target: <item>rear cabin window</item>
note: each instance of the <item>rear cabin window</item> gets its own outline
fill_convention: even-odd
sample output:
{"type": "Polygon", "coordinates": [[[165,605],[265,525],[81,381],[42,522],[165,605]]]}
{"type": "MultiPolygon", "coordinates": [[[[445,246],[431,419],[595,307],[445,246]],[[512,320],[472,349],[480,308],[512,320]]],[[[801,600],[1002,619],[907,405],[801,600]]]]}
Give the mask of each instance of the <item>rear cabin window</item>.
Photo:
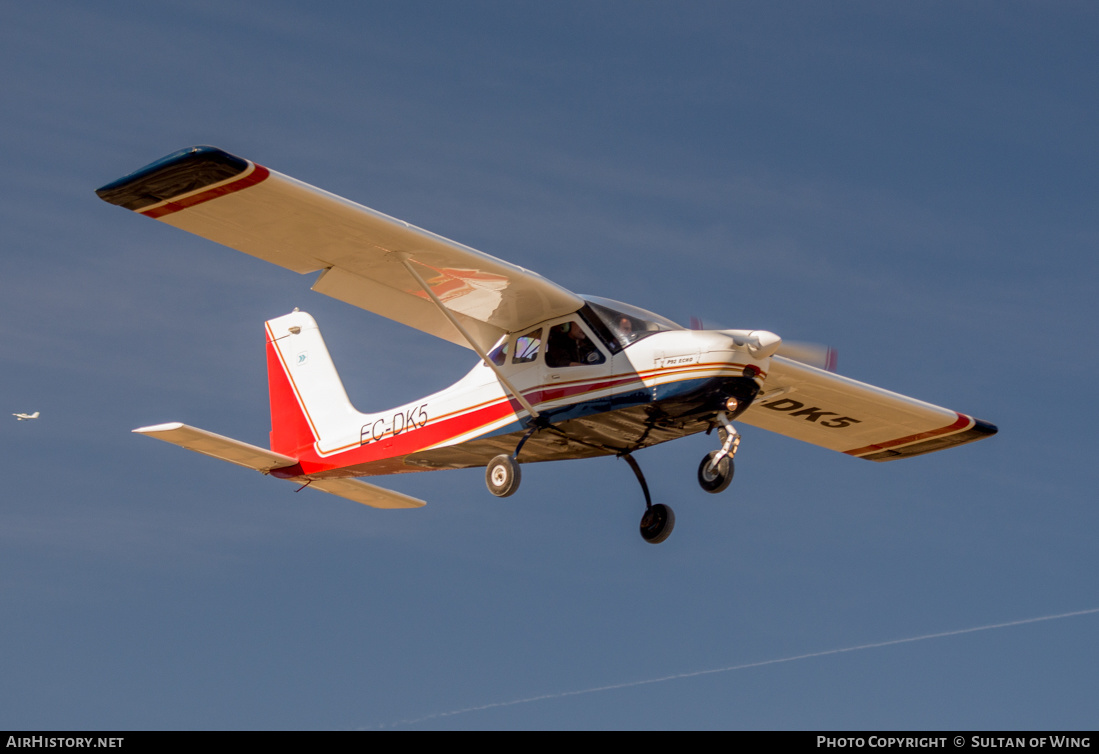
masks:
{"type": "Polygon", "coordinates": [[[507,338],[489,353],[489,358],[496,366],[503,366],[506,360],[507,355],[509,351],[509,340],[507,338]]]}

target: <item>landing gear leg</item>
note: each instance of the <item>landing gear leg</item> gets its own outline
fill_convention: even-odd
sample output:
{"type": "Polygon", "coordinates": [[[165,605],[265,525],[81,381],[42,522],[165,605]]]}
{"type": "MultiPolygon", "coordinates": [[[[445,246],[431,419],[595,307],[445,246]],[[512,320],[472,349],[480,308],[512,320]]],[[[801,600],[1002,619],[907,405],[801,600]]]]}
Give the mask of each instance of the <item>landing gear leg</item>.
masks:
{"type": "Polygon", "coordinates": [[[641,485],[646,500],[646,511],[640,522],[640,532],[643,539],[652,544],[657,544],[666,540],[672,532],[675,522],[674,512],[669,506],[662,504],[652,504],[648,487],[645,479],[637,463],[628,452],[620,456],[627,461],[641,485]]]}
{"type": "Polygon", "coordinates": [[[740,436],[727,415],[723,414],[719,417],[722,424],[723,443],[721,449],[711,452],[703,458],[698,470],[698,481],[703,490],[716,494],[727,488],[731,482],[735,471],[734,458],[740,443],[740,436]]]}

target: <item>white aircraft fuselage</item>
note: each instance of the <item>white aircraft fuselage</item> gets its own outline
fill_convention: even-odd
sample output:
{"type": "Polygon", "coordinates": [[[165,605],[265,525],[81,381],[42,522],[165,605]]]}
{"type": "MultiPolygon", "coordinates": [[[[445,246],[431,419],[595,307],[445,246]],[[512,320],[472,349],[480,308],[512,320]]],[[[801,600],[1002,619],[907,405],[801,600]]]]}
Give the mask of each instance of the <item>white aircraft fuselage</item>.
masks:
{"type": "MultiPolygon", "coordinates": [[[[534,421],[502,386],[495,372],[482,362],[451,387],[409,403],[374,413],[358,412],[348,401],[312,318],[302,311],[268,322],[268,361],[273,405],[310,406],[306,420],[308,431],[272,431],[271,449],[299,459],[299,468],[276,470],[276,476],[369,476],[436,469],[484,466],[497,454],[513,451],[521,437],[533,429],[518,458],[526,462],[621,454],[712,428],[714,412],[724,411],[730,396],[746,409],[765,381],[770,359],[768,355],[752,356],[747,345],[737,346],[734,337],[719,331],[666,330],[652,333],[613,352],[598,342],[601,363],[549,366],[544,348],[525,361],[505,358],[500,366],[509,380],[541,415],[534,421]]],[[[576,317],[553,318],[528,330],[546,332],[563,323],[583,327],[592,344],[598,343],[594,329],[576,317]]],[[[514,345],[522,335],[511,335],[495,348],[514,345]]],[[[290,427],[293,422],[274,420],[276,426],[290,427]]]]}

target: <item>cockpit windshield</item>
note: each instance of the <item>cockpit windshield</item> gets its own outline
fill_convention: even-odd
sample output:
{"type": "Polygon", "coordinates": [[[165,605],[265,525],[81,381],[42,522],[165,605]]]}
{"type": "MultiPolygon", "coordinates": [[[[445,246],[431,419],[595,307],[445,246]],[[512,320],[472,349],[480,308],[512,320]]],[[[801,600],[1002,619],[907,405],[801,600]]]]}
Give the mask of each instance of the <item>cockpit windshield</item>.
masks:
{"type": "Polygon", "coordinates": [[[631,305],[596,296],[582,296],[619,341],[625,346],[657,332],[686,329],[676,323],[664,317],[631,305]]]}

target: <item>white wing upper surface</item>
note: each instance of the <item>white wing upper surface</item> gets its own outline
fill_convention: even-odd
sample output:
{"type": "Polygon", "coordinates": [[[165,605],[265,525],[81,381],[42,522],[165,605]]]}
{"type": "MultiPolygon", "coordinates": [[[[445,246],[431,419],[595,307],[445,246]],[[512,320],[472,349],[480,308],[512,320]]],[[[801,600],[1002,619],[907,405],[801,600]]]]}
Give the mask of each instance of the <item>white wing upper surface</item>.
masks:
{"type": "Polygon", "coordinates": [[[771,361],[763,392],[739,418],[745,423],[867,460],[886,461],[928,453],[980,439],[996,433],[996,426],[967,415],[866,384],[776,355],[771,361]]]}
{"type": "Polygon", "coordinates": [[[312,289],[455,343],[469,347],[400,262],[408,258],[440,299],[485,350],[507,332],[514,332],[544,320],[576,311],[584,305],[581,298],[535,273],[411,225],[212,147],[194,147],[171,154],[96,191],[105,200],[302,274],[324,270],[312,289]]]}

